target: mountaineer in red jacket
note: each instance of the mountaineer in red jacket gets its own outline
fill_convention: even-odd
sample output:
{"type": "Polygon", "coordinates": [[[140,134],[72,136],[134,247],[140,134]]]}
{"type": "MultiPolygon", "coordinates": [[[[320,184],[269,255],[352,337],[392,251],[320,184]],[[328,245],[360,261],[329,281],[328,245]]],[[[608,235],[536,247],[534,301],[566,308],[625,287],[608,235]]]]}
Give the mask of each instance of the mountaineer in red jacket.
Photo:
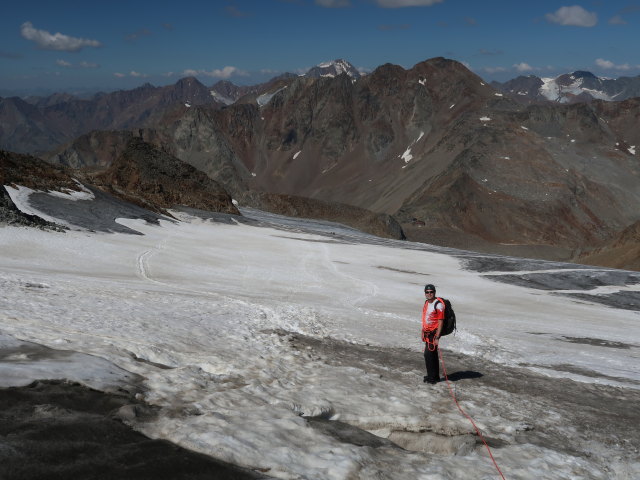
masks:
{"type": "Polygon", "coordinates": [[[436,290],[435,286],[431,284],[427,284],[424,289],[426,299],[422,313],[422,339],[425,344],[424,355],[427,374],[423,380],[425,383],[434,384],[438,383],[440,379],[439,372],[439,367],[438,344],[443,324],[445,304],[442,300],[436,297],[436,290]]]}

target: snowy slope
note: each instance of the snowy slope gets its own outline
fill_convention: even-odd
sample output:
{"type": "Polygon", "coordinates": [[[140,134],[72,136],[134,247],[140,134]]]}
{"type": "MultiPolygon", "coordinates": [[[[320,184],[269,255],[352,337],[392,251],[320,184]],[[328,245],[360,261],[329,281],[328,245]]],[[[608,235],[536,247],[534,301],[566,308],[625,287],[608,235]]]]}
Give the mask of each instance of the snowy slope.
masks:
{"type": "MultiPolygon", "coordinates": [[[[375,238],[332,223],[295,220],[246,209],[243,223],[218,214],[211,221],[175,211],[182,221],[152,225],[132,218],[117,221],[143,235],[93,233],[79,229],[62,234],[15,227],[0,228],[0,332],[5,336],[100,357],[126,371],[144,377],[145,400],[164,409],[156,421],[135,425],[148,436],[165,438],[192,449],[281,478],[337,479],[496,478],[497,474],[483,447],[474,447],[471,424],[456,410],[444,383],[428,388],[414,365],[341,363],[323,353],[328,345],[345,345],[413,358],[420,364],[419,315],[423,301],[422,286],[429,281],[454,302],[461,331],[443,341],[444,354],[472,360],[468,370],[495,363],[499,368],[516,368],[526,376],[556,382],[559,388],[595,388],[609,385],[619,397],[634,398],[640,388],[638,311],[605,307],[592,294],[637,296],[640,286],[632,273],[478,255],[425,245],[375,238]],[[311,417],[352,425],[407,447],[365,447],[341,440],[312,425],[311,417]],[[296,343],[296,336],[321,342],[315,347],[296,343]],[[555,293],[588,295],[580,298],[555,293]]],[[[456,383],[457,397],[488,437],[493,438],[495,457],[507,478],[638,478],[640,468],[616,442],[593,439],[587,455],[569,453],[586,449],[577,425],[563,422],[563,415],[537,407],[536,398],[495,388],[471,379],[456,383]],[[562,450],[526,438],[532,427],[552,430],[573,447],[562,450]]],[[[91,375],[99,377],[100,364],[86,363],[91,375]]],[[[105,383],[112,382],[112,369],[104,368],[105,383]]],[[[81,376],[75,363],[73,378],[81,376]]]]}
{"type": "Polygon", "coordinates": [[[601,88],[590,88],[585,81],[585,76],[578,76],[575,74],[565,74],[555,78],[542,78],[543,85],[539,88],[539,94],[548,100],[561,103],[567,103],[571,102],[573,98],[583,94],[587,94],[594,99],[610,101],[615,99],[604,91],[602,84],[603,79],[591,76],[592,77],[586,77],[601,88]]]}

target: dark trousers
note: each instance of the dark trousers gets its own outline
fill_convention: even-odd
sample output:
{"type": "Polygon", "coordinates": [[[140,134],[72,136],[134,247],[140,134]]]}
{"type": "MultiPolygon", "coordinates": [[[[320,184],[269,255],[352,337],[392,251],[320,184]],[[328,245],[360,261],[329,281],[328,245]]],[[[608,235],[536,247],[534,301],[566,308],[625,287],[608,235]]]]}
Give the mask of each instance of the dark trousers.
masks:
{"type": "Polygon", "coordinates": [[[433,338],[436,332],[434,331],[428,333],[428,340],[425,344],[424,356],[427,373],[427,382],[438,382],[440,377],[439,374],[439,362],[438,347],[433,344],[433,338]]]}

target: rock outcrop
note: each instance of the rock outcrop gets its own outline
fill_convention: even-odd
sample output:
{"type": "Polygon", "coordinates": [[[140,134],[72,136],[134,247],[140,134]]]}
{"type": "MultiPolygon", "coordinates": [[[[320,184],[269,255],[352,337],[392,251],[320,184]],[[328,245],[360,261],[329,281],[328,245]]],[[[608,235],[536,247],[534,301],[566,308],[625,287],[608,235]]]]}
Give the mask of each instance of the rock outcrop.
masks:
{"type": "Polygon", "coordinates": [[[233,204],[230,196],[219,183],[187,164],[136,137],[130,139],[125,150],[105,171],[89,176],[93,184],[110,193],[151,210],[164,213],[174,205],[179,205],[217,212],[239,215],[239,211],[233,204]]]}

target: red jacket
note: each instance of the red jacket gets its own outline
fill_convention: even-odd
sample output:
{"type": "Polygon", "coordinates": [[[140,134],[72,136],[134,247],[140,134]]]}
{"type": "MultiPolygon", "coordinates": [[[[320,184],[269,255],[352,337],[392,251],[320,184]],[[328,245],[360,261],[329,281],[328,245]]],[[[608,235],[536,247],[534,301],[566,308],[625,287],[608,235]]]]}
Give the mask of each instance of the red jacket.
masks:
{"type": "Polygon", "coordinates": [[[433,309],[427,317],[427,313],[429,305],[429,301],[425,301],[423,308],[422,315],[422,332],[428,332],[436,330],[440,321],[443,321],[445,317],[445,305],[444,301],[440,297],[436,297],[433,303],[433,309]]]}

